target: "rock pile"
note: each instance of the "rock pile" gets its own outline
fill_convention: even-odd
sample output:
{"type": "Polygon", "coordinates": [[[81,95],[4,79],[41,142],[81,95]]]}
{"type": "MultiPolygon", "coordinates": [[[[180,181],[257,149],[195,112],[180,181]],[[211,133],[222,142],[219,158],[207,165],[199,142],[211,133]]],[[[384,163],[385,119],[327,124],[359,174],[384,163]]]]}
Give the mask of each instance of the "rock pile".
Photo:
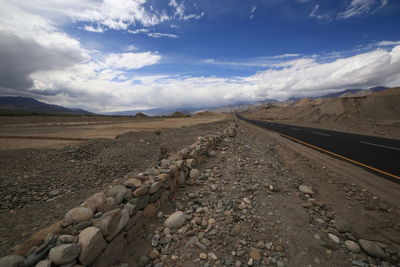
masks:
{"type": "MultiPolygon", "coordinates": [[[[0,267],[7,266],[99,266],[108,267],[118,261],[123,249],[136,235],[143,226],[150,218],[155,216],[160,208],[182,184],[195,184],[201,174],[196,168],[207,157],[216,155],[212,150],[223,138],[232,137],[236,134],[236,124],[215,135],[199,137],[195,143],[164,159],[157,166],[150,168],[146,171],[128,179],[121,185],[115,185],[106,192],[99,192],[90,197],[79,207],[73,208],[66,213],[64,219],[35,234],[16,248],[14,254],[0,259],[0,267]]],[[[177,211],[168,218],[165,223],[166,229],[176,229],[183,231],[181,227],[188,218],[188,214],[177,211]]],[[[191,223],[205,225],[210,233],[216,222],[212,218],[199,222],[197,218],[192,218],[191,223]]],[[[172,237],[165,229],[166,236],[159,240],[155,236],[154,244],[162,243],[167,244],[172,237]]],[[[159,253],[155,248],[148,257],[154,259],[158,257],[159,253]]],[[[203,258],[216,258],[213,254],[203,254],[203,258]]],[[[199,241],[194,242],[200,245],[199,241]]]]}

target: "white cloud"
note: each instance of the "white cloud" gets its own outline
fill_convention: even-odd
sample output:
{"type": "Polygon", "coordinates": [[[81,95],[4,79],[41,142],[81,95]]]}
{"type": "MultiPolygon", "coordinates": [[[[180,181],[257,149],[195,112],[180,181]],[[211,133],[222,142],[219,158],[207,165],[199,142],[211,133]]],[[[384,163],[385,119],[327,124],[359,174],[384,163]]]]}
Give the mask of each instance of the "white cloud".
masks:
{"type": "Polygon", "coordinates": [[[145,33],[149,31],[148,29],[144,28],[139,28],[141,29],[132,30],[128,30],[128,32],[134,34],[145,33]]]}
{"type": "Polygon", "coordinates": [[[178,38],[179,36],[174,34],[166,33],[159,33],[155,32],[157,33],[152,33],[146,34],[149,36],[155,38],[160,38],[164,37],[171,38],[178,38]]]}
{"type": "Polygon", "coordinates": [[[10,2],[22,9],[56,21],[60,23],[65,23],[67,19],[76,22],[88,23],[81,28],[93,32],[102,32],[107,29],[118,30],[128,30],[132,33],[139,33],[144,32],[143,29],[149,27],[157,25],[174,19],[187,21],[188,20],[201,18],[204,14],[186,14],[186,10],[183,1],[179,4],[174,0],[169,3],[170,9],[168,14],[166,10],[157,10],[152,6],[147,4],[148,0],[72,0],[68,1],[50,0],[17,0],[13,1],[9,0],[2,1],[10,2]],[[136,27],[140,29],[131,29],[136,27]]]}
{"type": "Polygon", "coordinates": [[[105,59],[104,63],[110,68],[134,69],[138,69],[147,66],[156,64],[161,61],[161,56],[150,52],[143,52],[141,53],[112,53],[108,55],[105,59]]]}
{"type": "Polygon", "coordinates": [[[167,4],[175,9],[175,11],[173,17],[184,21],[192,19],[200,19],[206,13],[202,12],[201,14],[186,14],[185,15],[186,11],[184,4],[184,1],[182,1],[179,5],[178,2],[175,0],[170,0],[169,4],[167,4]]]}
{"type": "Polygon", "coordinates": [[[388,0],[352,0],[348,6],[347,6],[346,10],[340,13],[339,12],[338,18],[343,19],[347,19],[351,17],[363,16],[366,15],[375,13],[377,11],[388,3],[388,0]]]}
{"type": "Polygon", "coordinates": [[[124,50],[127,51],[134,51],[139,49],[135,46],[133,45],[129,45],[127,46],[126,46],[124,50]]]}
{"type": "Polygon", "coordinates": [[[85,26],[81,29],[91,32],[95,32],[99,33],[104,32],[104,29],[98,26],[99,27],[95,27],[92,25],[83,25],[85,26]]]}
{"type": "Polygon", "coordinates": [[[88,63],[71,67],[66,71],[47,71],[36,73],[33,77],[37,85],[36,90],[43,89],[57,92],[58,88],[65,88],[62,95],[55,96],[52,100],[68,106],[72,103],[96,111],[103,111],[126,110],[144,107],[183,107],[225,105],[245,100],[260,100],[268,98],[283,99],[293,96],[303,96],[318,95],[328,91],[351,88],[364,88],[378,85],[389,86],[400,85],[400,45],[389,50],[379,49],[353,56],[336,59],[330,62],[320,63],[316,57],[304,57],[293,60],[285,61],[273,68],[269,68],[250,76],[244,77],[221,78],[217,77],[186,77],[161,75],[157,76],[148,76],[126,75],[124,70],[119,71],[112,68],[105,70],[101,70],[102,66],[94,63],[88,63]]]}
{"type": "Polygon", "coordinates": [[[379,42],[375,45],[380,46],[389,46],[400,45],[400,41],[382,41],[380,42],[379,42]]]}

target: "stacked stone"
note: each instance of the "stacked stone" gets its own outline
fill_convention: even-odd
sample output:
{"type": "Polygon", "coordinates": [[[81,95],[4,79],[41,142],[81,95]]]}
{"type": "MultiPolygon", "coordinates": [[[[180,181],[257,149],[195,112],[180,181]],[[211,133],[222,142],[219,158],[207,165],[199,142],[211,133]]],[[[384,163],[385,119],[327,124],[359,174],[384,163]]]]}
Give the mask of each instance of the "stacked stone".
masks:
{"type": "Polygon", "coordinates": [[[158,166],[150,168],[145,172],[127,180],[121,185],[116,185],[106,192],[99,192],[91,196],[78,207],[72,209],[67,212],[64,219],[35,234],[18,247],[15,254],[0,258],[0,267],[7,266],[35,266],[39,267],[50,266],[88,266],[105,267],[110,266],[119,260],[121,254],[127,243],[133,240],[144,224],[156,215],[162,204],[168,201],[179,185],[184,184],[194,185],[201,172],[195,168],[204,161],[206,157],[213,156],[211,149],[217,145],[224,138],[233,137],[236,133],[236,125],[233,125],[217,135],[210,135],[198,138],[194,144],[179,151],[166,159],[162,159],[158,166]]]}

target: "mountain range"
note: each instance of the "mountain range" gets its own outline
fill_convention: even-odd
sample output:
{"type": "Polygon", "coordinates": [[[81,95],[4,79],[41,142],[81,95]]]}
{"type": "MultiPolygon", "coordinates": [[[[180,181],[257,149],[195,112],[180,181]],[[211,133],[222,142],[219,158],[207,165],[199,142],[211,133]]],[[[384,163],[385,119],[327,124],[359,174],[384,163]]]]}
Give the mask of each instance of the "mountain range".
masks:
{"type": "Polygon", "coordinates": [[[53,105],[41,102],[33,98],[17,96],[18,97],[10,96],[0,96],[0,109],[3,113],[4,111],[9,112],[24,112],[24,113],[28,112],[32,113],[32,112],[44,114],[77,114],[75,115],[81,114],[88,115],[94,113],[81,109],[73,109],[60,106],[56,105],[53,105]]]}

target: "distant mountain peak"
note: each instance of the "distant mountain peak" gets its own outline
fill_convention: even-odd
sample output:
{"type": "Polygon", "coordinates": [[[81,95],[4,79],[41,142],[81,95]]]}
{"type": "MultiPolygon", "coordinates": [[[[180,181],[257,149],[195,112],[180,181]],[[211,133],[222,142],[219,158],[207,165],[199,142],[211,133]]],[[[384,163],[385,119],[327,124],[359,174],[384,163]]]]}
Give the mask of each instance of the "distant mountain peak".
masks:
{"type": "Polygon", "coordinates": [[[60,114],[84,114],[88,115],[94,113],[81,109],[72,109],[56,105],[53,105],[42,102],[30,97],[16,96],[0,96],[0,110],[8,111],[21,112],[31,112],[51,114],[53,113],[60,114]]]}

